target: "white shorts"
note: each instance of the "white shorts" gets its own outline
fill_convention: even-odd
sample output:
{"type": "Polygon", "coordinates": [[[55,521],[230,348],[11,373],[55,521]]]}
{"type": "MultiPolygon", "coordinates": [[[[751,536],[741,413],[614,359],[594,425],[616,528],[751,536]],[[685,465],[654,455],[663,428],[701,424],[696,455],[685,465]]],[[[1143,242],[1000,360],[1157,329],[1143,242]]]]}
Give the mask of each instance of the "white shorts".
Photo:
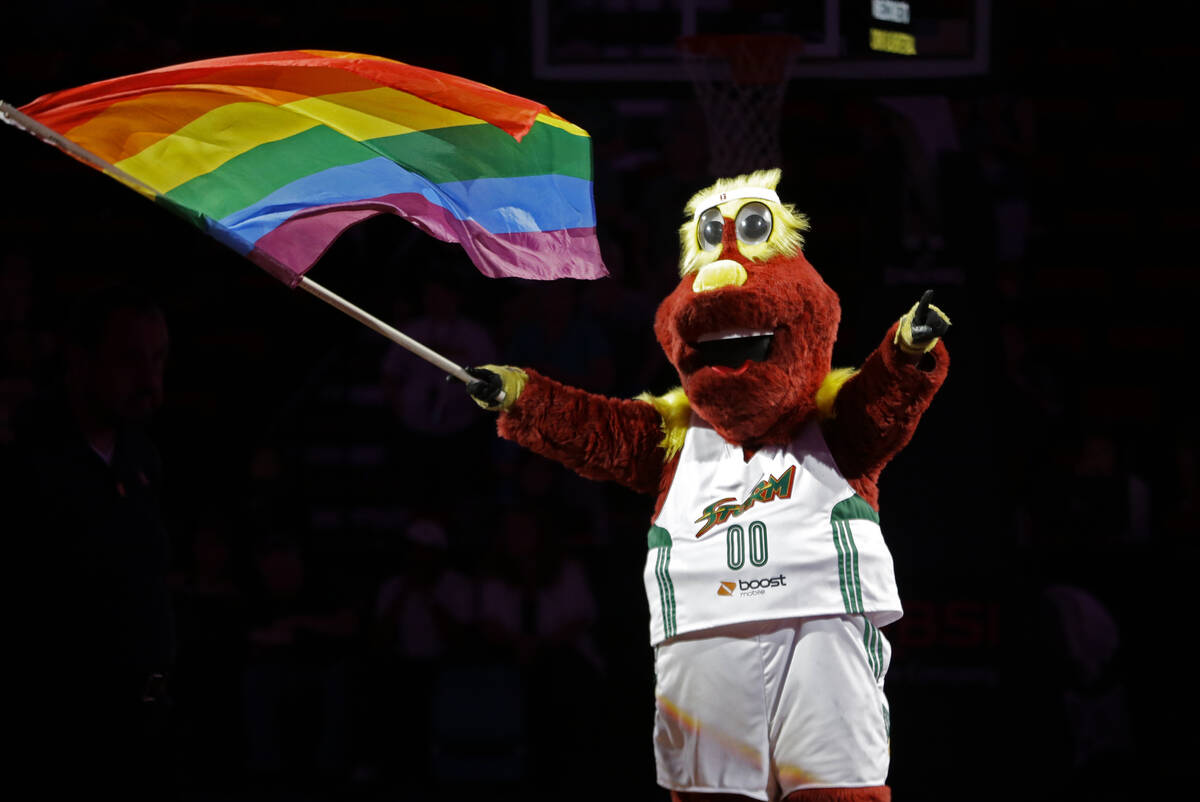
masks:
{"type": "Polygon", "coordinates": [[[882,686],[892,650],[881,631],[860,614],[744,623],[680,635],[656,646],[656,709],[654,740],[658,782],[662,787],[683,791],[739,794],[762,800],[774,800],[801,788],[878,786],[885,784],[889,763],[889,713],[882,686]]]}

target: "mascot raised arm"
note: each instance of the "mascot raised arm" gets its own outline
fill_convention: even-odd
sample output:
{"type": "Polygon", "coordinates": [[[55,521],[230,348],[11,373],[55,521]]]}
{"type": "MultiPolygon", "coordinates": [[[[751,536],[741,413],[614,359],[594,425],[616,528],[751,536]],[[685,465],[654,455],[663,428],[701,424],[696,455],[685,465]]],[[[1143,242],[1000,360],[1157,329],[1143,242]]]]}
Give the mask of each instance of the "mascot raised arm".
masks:
{"type": "Polygon", "coordinates": [[[681,233],[681,281],[656,310],[656,338],[681,379],[681,386],[665,395],[619,400],[568,387],[532,370],[498,366],[474,368],[468,389],[481,405],[499,411],[498,433],[589,478],[611,480],[655,497],[644,574],[655,663],[656,707],[653,736],[658,782],[678,800],[701,800],[712,794],[795,802],[888,801],[889,711],[883,687],[891,650],[881,628],[902,616],[891,556],[880,529],[878,482],[882,468],[905,445],[946,375],[949,359],[940,338],[950,322],[926,294],[892,326],[858,370],[831,368],[840,315],[839,299],[801,252],[808,220],[777,197],[778,169],[718,181],[689,200],[681,233]]]}

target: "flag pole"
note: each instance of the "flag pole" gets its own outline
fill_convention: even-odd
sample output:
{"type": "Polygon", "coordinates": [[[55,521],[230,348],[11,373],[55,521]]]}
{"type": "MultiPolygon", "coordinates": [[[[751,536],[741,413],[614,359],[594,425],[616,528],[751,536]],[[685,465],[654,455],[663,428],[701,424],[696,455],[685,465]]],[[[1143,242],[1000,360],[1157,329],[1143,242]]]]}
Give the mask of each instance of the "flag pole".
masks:
{"type": "Polygon", "coordinates": [[[408,336],[357,306],[306,277],[301,277],[299,287],[355,319],[411,352],[441,369],[466,384],[476,380],[460,366],[416,340],[408,336]]]}
{"type": "MultiPolygon", "coordinates": [[[[391,340],[407,350],[424,359],[465,384],[476,380],[462,368],[445,357],[306,277],[302,277],[298,286],[391,340]]],[[[152,199],[160,194],[150,186],[13,107],[4,101],[0,101],[0,120],[26,131],[98,169],[152,199]]]]}
{"type": "Polygon", "coordinates": [[[143,195],[152,199],[158,197],[160,193],[145,183],[77,144],[56,131],[35,120],[4,101],[0,101],[0,120],[25,131],[103,172],[128,186],[143,195]]]}

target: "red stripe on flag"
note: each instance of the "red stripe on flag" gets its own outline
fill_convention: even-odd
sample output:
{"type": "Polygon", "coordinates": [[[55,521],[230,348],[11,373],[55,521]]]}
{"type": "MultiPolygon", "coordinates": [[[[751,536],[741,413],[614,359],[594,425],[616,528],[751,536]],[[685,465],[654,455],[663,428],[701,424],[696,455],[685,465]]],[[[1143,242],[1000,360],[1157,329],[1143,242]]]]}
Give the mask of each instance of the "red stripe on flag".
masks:
{"type": "Polygon", "coordinates": [[[309,96],[389,86],[414,94],[435,104],[487,121],[520,140],[534,123],[539,112],[547,111],[543,105],[461,77],[376,57],[354,54],[327,55],[297,51],[234,56],[181,64],[107,80],[44,95],[19,108],[23,112],[62,134],[105,111],[110,105],[161,89],[182,88],[189,84],[252,86],[309,96]]]}

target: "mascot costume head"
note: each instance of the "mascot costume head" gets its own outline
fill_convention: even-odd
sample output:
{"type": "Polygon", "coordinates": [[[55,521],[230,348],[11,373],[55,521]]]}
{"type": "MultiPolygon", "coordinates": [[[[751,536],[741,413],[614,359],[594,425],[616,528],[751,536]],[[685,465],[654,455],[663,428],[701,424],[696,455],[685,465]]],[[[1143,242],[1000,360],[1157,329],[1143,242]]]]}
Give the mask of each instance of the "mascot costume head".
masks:
{"type": "Polygon", "coordinates": [[[721,181],[695,195],[685,207],[689,217],[681,228],[681,281],[659,306],[654,330],[665,355],[678,372],[691,407],[729,441],[742,444],[773,440],[815,414],[817,392],[829,372],[840,315],[839,300],[800,251],[809,222],[775,194],[781,171],[772,169],[721,181]]]}

